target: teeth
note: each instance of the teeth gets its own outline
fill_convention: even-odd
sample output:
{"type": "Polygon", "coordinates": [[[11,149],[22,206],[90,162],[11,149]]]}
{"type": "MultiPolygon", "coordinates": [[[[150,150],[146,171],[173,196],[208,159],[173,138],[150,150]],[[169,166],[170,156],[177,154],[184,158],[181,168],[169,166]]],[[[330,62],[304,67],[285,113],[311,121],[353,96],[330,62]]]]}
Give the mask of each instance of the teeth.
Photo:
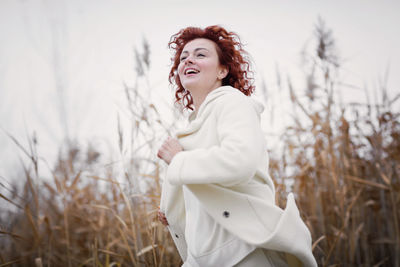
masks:
{"type": "Polygon", "coordinates": [[[193,74],[198,73],[198,71],[194,69],[190,69],[186,70],[186,73],[184,74],[193,74]]]}

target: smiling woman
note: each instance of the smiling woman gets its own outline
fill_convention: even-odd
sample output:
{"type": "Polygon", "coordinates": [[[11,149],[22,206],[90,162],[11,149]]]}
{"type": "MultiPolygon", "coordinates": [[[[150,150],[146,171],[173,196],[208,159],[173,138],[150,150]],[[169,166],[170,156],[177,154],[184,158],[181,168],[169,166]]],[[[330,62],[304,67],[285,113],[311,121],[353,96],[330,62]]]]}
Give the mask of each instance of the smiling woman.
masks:
{"type": "Polygon", "coordinates": [[[188,42],[185,46],[185,50],[181,53],[180,62],[178,66],[178,71],[179,79],[183,87],[190,92],[191,95],[194,102],[195,110],[198,110],[200,102],[202,102],[207,94],[211,91],[221,86],[222,84],[222,80],[228,75],[228,68],[219,64],[218,56],[214,42],[208,39],[200,38],[188,42]]]}
{"type": "Polygon", "coordinates": [[[219,26],[211,26],[204,29],[190,27],[182,30],[171,38],[170,46],[175,52],[169,78],[171,83],[176,85],[176,101],[186,108],[194,111],[189,117],[189,125],[184,129],[179,130],[174,138],[168,137],[159,150],[157,156],[169,164],[163,185],[159,215],[160,221],[167,226],[180,254],[185,266],[235,266],[240,267],[261,266],[317,266],[311,250],[311,235],[300,216],[292,194],[288,196],[287,206],[284,211],[275,205],[275,191],[274,184],[268,173],[268,159],[266,143],[260,124],[260,115],[264,108],[262,104],[250,97],[254,90],[249,74],[249,64],[245,59],[238,36],[219,26]]]}
{"type": "Polygon", "coordinates": [[[237,89],[247,96],[251,95],[255,89],[252,83],[252,79],[248,76],[251,74],[249,61],[245,57],[246,53],[242,47],[239,36],[232,32],[228,32],[220,26],[211,26],[203,30],[202,28],[190,27],[184,29],[172,36],[168,46],[175,51],[174,57],[172,59],[172,65],[169,76],[169,81],[177,86],[176,93],[176,98],[178,102],[183,100],[183,106],[189,109],[193,110],[193,97],[183,85],[181,80],[182,76],[179,73],[179,67],[182,66],[190,51],[186,50],[200,43],[197,42],[203,42],[205,46],[199,46],[195,52],[198,52],[196,60],[196,64],[202,61],[197,59],[202,59],[208,56],[218,60],[219,67],[225,68],[228,72],[220,81],[222,86],[229,85],[237,89]],[[204,49],[199,48],[205,48],[209,54],[205,54],[204,49]],[[190,45],[191,42],[197,43],[190,45]]]}

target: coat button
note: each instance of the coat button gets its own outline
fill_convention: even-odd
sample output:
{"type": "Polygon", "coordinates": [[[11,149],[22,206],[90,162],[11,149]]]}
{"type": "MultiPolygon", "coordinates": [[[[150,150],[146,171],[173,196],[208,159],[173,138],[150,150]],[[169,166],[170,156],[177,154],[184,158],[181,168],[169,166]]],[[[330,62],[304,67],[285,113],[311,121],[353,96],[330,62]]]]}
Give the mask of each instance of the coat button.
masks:
{"type": "Polygon", "coordinates": [[[175,236],[176,238],[180,238],[179,237],[176,233],[175,236]]]}
{"type": "Polygon", "coordinates": [[[223,214],[224,217],[227,218],[231,215],[230,214],[228,211],[224,211],[223,214]]]}

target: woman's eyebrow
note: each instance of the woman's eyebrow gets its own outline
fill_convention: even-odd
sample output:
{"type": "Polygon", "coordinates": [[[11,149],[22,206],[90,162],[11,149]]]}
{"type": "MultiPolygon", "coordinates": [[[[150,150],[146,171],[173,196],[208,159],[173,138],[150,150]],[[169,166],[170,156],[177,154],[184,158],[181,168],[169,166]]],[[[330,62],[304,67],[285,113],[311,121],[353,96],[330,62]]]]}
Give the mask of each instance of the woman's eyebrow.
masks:
{"type": "MultiPolygon", "coordinates": [[[[200,48],[197,48],[193,51],[196,52],[199,50],[203,50],[210,51],[208,49],[199,47],[200,48]]],[[[189,52],[186,50],[185,50],[180,54],[187,53],[189,52]]]]}

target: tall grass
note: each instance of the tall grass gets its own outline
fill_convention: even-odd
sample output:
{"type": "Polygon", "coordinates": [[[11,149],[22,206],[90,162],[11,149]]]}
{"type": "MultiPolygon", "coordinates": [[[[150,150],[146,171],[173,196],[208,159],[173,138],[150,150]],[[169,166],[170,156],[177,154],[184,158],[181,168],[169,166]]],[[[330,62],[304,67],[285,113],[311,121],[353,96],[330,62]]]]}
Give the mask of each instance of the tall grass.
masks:
{"type": "Polygon", "coordinates": [[[37,266],[116,266],[157,266],[161,264],[168,266],[172,266],[180,260],[174,251],[173,246],[164,228],[154,220],[160,193],[159,180],[158,174],[147,174],[147,178],[153,187],[141,193],[131,194],[127,189],[127,185],[116,180],[113,169],[109,168],[101,173],[89,169],[94,166],[96,158],[99,154],[92,150],[84,151],[77,147],[68,146],[66,152],[61,155],[53,172],[52,181],[42,181],[39,188],[40,196],[33,185],[33,178],[28,169],[26,173],[26,181],[22,192],[18,193],[22,200],[18,206],[18,210],[7,216],[2,216],[1,266],[13,265],[17,266],[32,266],[35,261],[37,266]]]}
{"type": "Polygon", "coordinates": [[[339,99],[338,89],[349,91],[340,81],[338,73],[340,68],[331,31],[326,28],[322,20],[316,24],[316,48],[312,54],[304,53],[307,85],[305,90],[296,90],[289,80],[288,84],[293,111],[293,123],[286,129],[281,138],[286,147],[280,158],[273,159],[271,172],[276,180],[294,179],[293,191],[297,194],[297,200],[314,239],[313,252],[321,266],[400,266],[400,229],[399,224],[400,210],[400,131],[399,110],[394,107],[399,98],[400,94],[390,99],[386,93],[387,89],[383,83],[379,89],[381,96],[372,103],[342,103],[339,99]]]}
{"type": "MultiPolygon", "coordinates": [[[[69,141],[62,147],[55,165],[49,166],[52,176],[45,179],[41,176],[43,161],[36,151],[36,138],[32,136],[27,149],[19,141],[10,136],[30,160],[29,164],[23,166],[23,187],[1,182],[1,206],[10,205],[11,209],[2,208],[0,216],[0,266],[179,266],[181,261],[167,230],[156,219],[160,195],[161,175],[164,171],[163,166],[155,157],[156,145],[161,136],[167,134],[176,125],[167,125],[148,95],[142,93],[150,91],[147,74],[150,67],[149,46],[145,42],[143,52],[136,51],[138,81],[132,86],[124,85],[127,101],[127,110],[122,116],[127,116],[132,123],[129,129],[124,129],[123,123],[117,123],[119,157],[115,162],[104,164],[108,155],[92,145],[83,145],[69,141]]],[[[400,266],[400,236],[399,232],[400,202],[400,136],[399,113],[394,106],[400,95],[390,99],[383,84],[380,90],[382,97],[371,103],[359,103],[345,104],[338,101],[337,92],[342,85],[338,76],[340,65],[335,53],[333,37],[321,21],[316,26],[316,48],[312,54],[304,54],[307,85],[304,90],[299,90],[288,80],[287,85],[293,110],[293,122],[284,132],[281,137],[285,150],[279,155],[271,157],[271,174],[277,185],[277,203],[283,207],[285,202],[287,181],[291,181],[302,215],[313,235],[313,252],[320,266],[400,266]]]]}
{"type": "Polygon", "coordinates": [[[166,228],[156,220],[161,189],[160,173],[164,171],[156,157],[155,144],[161,136],[166,134],[175,124],[167,125],[155,106],[144,92],[150,91],[145,75],[149,69],[148,47],[145,42],[143,53],[136,51],[138,80],[132,85],[123,84],[127,105],[118,116],[117,134],[119,155],[110,162],[108,153],[101,152],[92,144],[85,145],[69,140],[61,148],[55,166],[48,166],[53,176],[44,178],[40,176],[41,168],[46,166],[37,154],[35,138],[29,138],[29,149],[24,148],[16,138],[10,137],[30,161],[24,168],[24,175],[18,178],[25,181],[22,187],[1,183],[2,192],[9,192],[0,195],[1,200],[13,206],[13,209],[2,209],[0,216],[0,266],[178,266],[181,260],[166,228]],[[132,122],[125,130],[121,117],[132,122]]]}

